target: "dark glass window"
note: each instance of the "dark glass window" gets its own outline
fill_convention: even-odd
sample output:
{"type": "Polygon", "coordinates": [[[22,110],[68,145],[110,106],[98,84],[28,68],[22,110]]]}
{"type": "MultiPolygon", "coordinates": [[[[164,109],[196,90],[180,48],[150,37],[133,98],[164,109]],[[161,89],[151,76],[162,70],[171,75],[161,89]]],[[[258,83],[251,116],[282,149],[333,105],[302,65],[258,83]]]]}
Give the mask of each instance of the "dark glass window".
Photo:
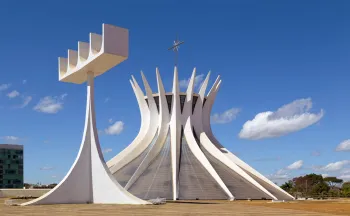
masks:
{"type": "Polygon", "coordinates": [[[172,95],[166,95],[166,97],[168,108],[170,114],[172,110],[172,95]]]}
{"type": "Polygon", "coordinates": [[[6,170],[6,174],[16,174],[16,170],[6,170]]]}
{"type": "Polygon", "coordinates": [[[198,96],[193,96],[192,101],[192,114],[194,112],[195,106],[198,99],[198,96]]]}
{"type": "MultiPolygon", "coordinates": [[[[172,113],[173,95],[166,95],[166,97],[169,113],[172,113]]],[[[180,108],[181,114],[183,111],[184,105],[186,101],[186,95],[180,95],[180,108]]],[[[192,100],[192,114],[193,112],[198,99],[198,97],[197,95],[193,95],[192,100]]],[[[159,96],[154,96],[154,99],[157,107],[158,113],[160,109],[159,106],[159,96]]],[[[203,104],[204,106],[204,102],[206,101],[206,99],[205,97],[203,104]]],[[[148,99],[145,99],[147,103],[148,105],[148,99]]]]}
{"type": "Polygon", "coordinates": [[[13,180],[13,184],[21,184],[23,182],[21,180],[15,179],[17,180],[13,180]]]}
{"type": "Polygon", "coordinates": [[[18,154],[23,154],[23,151],[21,150],[16,150],[15,153],[18,154]]]}
{"type": "Polygon", "coordinates": [[[159,96],[155,96],[154,99],[157,107],[158,113],[159,111],[159,96]]]}
{"type": "Polygon", "coordinates": [[[182,113],[185,101],[186,101],[186,95],[180,95],[180,105],[181,113],[182,113]]]}

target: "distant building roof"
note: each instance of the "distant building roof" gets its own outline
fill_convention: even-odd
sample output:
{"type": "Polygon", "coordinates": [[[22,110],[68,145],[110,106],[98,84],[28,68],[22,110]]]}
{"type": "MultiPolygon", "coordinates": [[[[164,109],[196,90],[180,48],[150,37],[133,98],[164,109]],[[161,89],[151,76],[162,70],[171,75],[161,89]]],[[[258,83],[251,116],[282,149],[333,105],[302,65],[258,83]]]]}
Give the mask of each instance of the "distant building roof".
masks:
{"type": "Polygon", "coordinates": [[[23,145],[13,144],[0,144],[0,149],[10,149],[23,150],[23,145]]]}

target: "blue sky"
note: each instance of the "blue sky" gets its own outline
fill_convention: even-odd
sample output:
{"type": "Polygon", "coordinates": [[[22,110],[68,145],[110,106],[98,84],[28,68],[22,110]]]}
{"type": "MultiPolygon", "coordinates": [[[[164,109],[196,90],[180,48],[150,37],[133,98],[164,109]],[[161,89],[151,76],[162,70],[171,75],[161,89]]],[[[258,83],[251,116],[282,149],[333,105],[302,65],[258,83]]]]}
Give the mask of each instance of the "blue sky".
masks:
{"type": "Polygon", "coordinates": [[[85,108],[85,86],[58,82],[57,56],[67,56],[67,49],[77,49],[77,40],[88,41],[88,32],[101,33],[102,22],[128,28],[130,35],[130,54],[128,60],[95,80],[97,127],[101,130],[100,141],[107,160],[115,155],[130,143],[137,134],[140,124],[140,116],[136,100],[128,80],[132,74],[141,82],[140,71],[144,72],[154,91],[156,91],[155,67],[159,67],[166,90],[171,91],[174,59],[173,53],[166,51],[177,35],[186,43],[180,48],[179,61],[179,78],[184,81],[190,77],[193,67],[197,67],[198,83],[207,71],[212,70],[211,85],[218,74],[222,76],[223,82],[212,111],[215,116],[212,127],[215,135],[221,143],[259,171],[279,183],[298,175],[313,172],[350,178],[350,134],[349,127],[350,115],[349,86],[350,56],[350,1],[331,1],[218,1],[201,1],[196,3],[187,1],[63,1],[4,1],[0,2],[1,52],[0,106],[1,114],[0,135],[2,143],[19,143],[25,146],[25,181],[34,183],[39,181],[43,183],[59,182],[74,161],[81,141],[85,108]],[[105,130],[116,123],[119,134],[107,134],[105,130]]]}

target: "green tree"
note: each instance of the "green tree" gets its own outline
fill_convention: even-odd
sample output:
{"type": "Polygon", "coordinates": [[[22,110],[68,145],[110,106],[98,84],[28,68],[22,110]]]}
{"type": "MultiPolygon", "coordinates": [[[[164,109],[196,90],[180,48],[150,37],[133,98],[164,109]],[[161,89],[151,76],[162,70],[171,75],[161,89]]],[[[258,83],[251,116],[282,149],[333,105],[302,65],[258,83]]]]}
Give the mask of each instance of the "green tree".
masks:
{"type": "Polygon", "coordinates": [[[294,178],[293,181],[295,189],[295,191],[304,194],[304,196],[313,196],[327,193],[329,191],[329,187],[324,181],[322,176],[313,173],[307,175],[294,178]]]}
{"type": "Polygon", "coordinates": [[[31,187],[32,185],[28,183],[24,183],[24,187],[27,189],[31,187]]]}
{"type": "Polygon", "coordinates": [[[342,188],[342,192],[343,196],[350,197],[350,181],[348,182],[343,183],[342,188]]]}
{"type": "Polygon", "coordinates": [[[320,182],[312,186],[311,191],[309,191],[309,194],[313,196],[320,195],[324,196],[325,195],[329,192],[330,188],[327,183],[323,182],[320,182]]]}
{"type": "Polygon", "coordinates": [[[324,181],[329,185],[329,187],[333,188],[338,185],[342,183],[344,181],[341,179],[339,179],[335,177],[327,177],[323,179],[325,180],[324,181]]]}
{"type": "Polygon", "coordinates": [[[294,181],[289,180],[289,181],[284,183],[284,184],[281,185],[281,188],[287,192],[291,193],[292,192],[294,187],[293,182],[294,181]]]}
{"type": "Polygon", "coordinates": [[[51,184],[50,185],[49,183],[48,188],[53,188],[58,185],[56,184],[58,183],[53,183],[51,184]]]}

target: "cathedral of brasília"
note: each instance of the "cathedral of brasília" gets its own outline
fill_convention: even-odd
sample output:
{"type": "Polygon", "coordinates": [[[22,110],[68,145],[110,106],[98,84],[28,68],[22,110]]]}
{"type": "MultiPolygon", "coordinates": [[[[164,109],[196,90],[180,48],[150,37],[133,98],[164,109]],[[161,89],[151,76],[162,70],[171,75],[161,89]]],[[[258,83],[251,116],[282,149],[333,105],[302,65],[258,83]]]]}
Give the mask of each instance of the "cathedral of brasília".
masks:
{"type": "Polygon", "coordinates": [[[123,187],[134,195],[142,199],[149,199],[161,197],[171,200],[214,199],[257,199],[290,200],[294,198],[221,145],[213,135],[210,124],[210,113],[221,83],[220,77],[218,77],[207,95],[206,94],[210,73],[203,82],[198,94],[194,92],[195,68],[193,72],[186,92],[180,92],[179,87],[177,67],[175,65],[172,92],[166,93],[158,69],[156,71],[158,93],[153,92],[144,75],[141,74],[145,90],[145,94],[133,76],[130,82],[137,99],[141,115],[141,126],[138,134],[129,146],[106,163],[115,178],[123,187]]]}

